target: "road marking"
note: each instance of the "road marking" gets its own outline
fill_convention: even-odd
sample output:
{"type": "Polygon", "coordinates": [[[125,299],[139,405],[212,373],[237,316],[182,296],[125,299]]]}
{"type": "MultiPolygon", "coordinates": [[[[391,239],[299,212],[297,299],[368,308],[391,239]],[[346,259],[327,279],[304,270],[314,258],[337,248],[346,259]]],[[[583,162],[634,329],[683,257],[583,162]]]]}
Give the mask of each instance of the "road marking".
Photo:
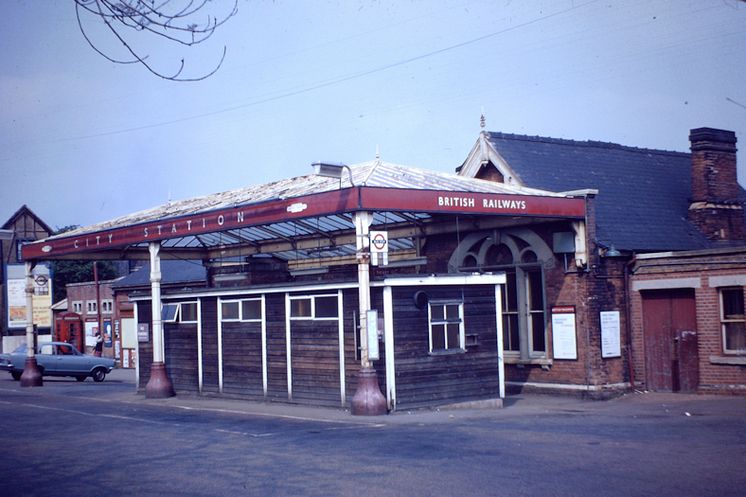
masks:
{"type": "Polygon", "coordinates": [[[130,417],[126,416],[109,414],[93,413],[71,409],[52,407],[34,404],[3,401],[0,400],[0,404],[15,405],[53,411],[58,411],[73,414],[87,416],[97,418],[109,418],[133,421],[154,424],[164,424],[175,425],[178,423],[167,423],[162,421],[150,420],[142,418],[130,417]]]}

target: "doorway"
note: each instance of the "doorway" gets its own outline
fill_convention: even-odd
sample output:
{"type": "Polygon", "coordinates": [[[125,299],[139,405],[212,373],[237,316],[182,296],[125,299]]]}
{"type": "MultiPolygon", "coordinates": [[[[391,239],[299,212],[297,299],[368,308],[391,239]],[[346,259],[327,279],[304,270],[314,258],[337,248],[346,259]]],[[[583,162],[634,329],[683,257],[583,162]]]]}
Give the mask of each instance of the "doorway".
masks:
{"type": "Polygon", "coordinates": [[[646,383],[648,390],[671,392],[695,392],[698,386],[699,374],[699,365],[696,323],[696,308],[695,293],[693,289],[677,289],[675,290],[659,290],[642,292],[643,314],[643,329],[645,357],[646,383]]]}

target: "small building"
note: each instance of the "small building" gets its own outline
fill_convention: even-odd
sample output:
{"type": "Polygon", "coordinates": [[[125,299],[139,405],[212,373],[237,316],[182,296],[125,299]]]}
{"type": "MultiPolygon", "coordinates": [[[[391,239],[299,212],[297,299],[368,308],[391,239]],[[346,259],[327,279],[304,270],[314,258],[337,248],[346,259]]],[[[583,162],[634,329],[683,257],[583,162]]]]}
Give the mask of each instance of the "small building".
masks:
{"type": "MultiPolygon", "coordinates": [[[[24,340],[26,321],[25,297],[24,260],[21,249],[24,244],[48,237],[53,233],[52,229],[27,206],[23,205],[6,221],[0,227],[0,255],[3,259],[0,263],[0,335],[2,339],[0,351],[11,351],[24,340]]],[[[51,334],[52,322],[50,307],[52,305],[51,274],[48,266],[41,264],[34,268],[34,320],[41,334],[51,334]]]]}

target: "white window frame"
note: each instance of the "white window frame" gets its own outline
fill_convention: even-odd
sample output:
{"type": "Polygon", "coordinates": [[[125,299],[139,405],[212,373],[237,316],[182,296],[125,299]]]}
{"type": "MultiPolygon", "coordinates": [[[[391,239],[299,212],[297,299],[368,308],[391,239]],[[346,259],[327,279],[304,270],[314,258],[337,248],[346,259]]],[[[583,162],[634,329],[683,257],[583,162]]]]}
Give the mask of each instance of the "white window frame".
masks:
{"type": "Polygon", "coordinates": [[[72,304],[72,312],[74,312],[78,314],[82,314],[83,312],[83,301],[73,301],[72,304]]]}
{"type": "Polygon", "coordinates": [[[86,303],[86,314],[97,314],[98,312],[98,306],[96,301],[94,300],[87,300],[86,303]]]}
{"type": "Polygon", "coordinates": [[[338,309],[339,298],[338,294],[318,294],[316,295],[303,295],[289,296],[290,307],[288,310],[288,314],[291,320],[306,320],[329,321],[335,321],[339,319],[339,315],[337,311],[337,316],[329,317],[326,316],[316,317],[316,298],[333,298],[338,302],[334,309],[338,309]],[[292,300],[311,300],[311,316],[292,316],[292,300]]]}
{"type": "Polygon", "coordinates": [[[740,315],[734,318],[726,318],[724,305],[723,294],[724,291],[741,291],[742,307],[744,307],[743,299],[744,297],[744,292],[743,287],[723,287],[718,289],[720,326],[721,330],[722,344],[722,349],[724,354],[733,355],[742,355],[746,354],[746,349],[727,349],[727,333],[726,326],[731,323],[745,323],[746,327],[746,315],[740,315]]]}
{"type": "Polygon", "coordinates": [[[198,323],[199,315],[199,306],[198,301],[184,301],[186,302],[170,303],[163,303],[161,308],[161,312],[162,322],[167,323],[177,323],[194,324],[198,323]],[[183,320],[181,306],[187,304],[194,304],[197,308],[197,319],[193,320],[183,320]],[[166,308],[171,306],[175,306],[175,312],[172,318],[163,318],[163,312],[166,308]]]}
{"type": "Polygon", "coordinates": [[[234,299],[219,299],[219,304],[221,307],[221,322],[262,322],[263,318],[261,307],[262,297],[256,298],[234,299]],[[243,306],[244,302],[259,302],[260,306],[260,318],[247,318],[243,316],[243,306]],[[234,303],[238,305],[238,318],[224,318],[222,312],[222,305],[234,303]]]}
{"type": "Polygon", "coordinates": [[[112,314],[113,312],[113,300],[111,299],[103,299],[101,302],[101,310],[102,314],[112,314]]]}
{"type": "Polygon", "coordinates": [[[429,352],[435,355],[462,352],[466,351],[463,301],[453,300],[433,300],[428,303],[429,352]],[[443,341],[446,348],[433,350],[433,325],[444,325],[444,334],[443,341]],[[448,342],[448,333],[447,326],[452,325],[458,323],[459,327],[459,338],[457,346],[451,346],[448,342]],[[446,306],[458,306],[458,321],[447,318],[446,306]],[[434,306],[438,306],[443,307],[443,319],[434,320],[432,310],[434,306]]]}

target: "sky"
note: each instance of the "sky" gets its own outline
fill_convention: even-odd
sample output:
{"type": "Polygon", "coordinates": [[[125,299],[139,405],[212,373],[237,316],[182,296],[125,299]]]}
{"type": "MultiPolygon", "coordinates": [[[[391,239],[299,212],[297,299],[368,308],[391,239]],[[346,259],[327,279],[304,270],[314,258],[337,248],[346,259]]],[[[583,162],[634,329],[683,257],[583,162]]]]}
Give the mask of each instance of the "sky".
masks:
{"type": "MultiPolygon", "coordinates": [[[[0,30],[0,223],[25,204],[54,229],[70,225],[89,225],[165,203],[311,173],[315,161],[355,164],[381,157],[384,161],[448,172],[461,165],[478,137],[482,112],[489,131],[611,142],[638,147],[688,152],[689,129],[707,126],[735,131],[739,141],[739,182],[746,185],[746,2],[739,0],[316,0],[238,0],[238,11],[203,44],[187,48],[134,32],[127,40],[161,71],[174,72],[185,59],[184,76],[198,77],[212,70],[226,48],[226,56],[217,73],[199,82],[173,82],[156,77],[139,64],[115,64],[94,51],[80,32],[73,0],[5,0],[0,30]]],[[[90,15],[80,17],[87,34],[99,50],[114,58],[125,55],[119,42],[103,29],[102,21],[90,15]]],[[[207,5],[216,16],[232,2],[217,0],[207,5]]]]}

